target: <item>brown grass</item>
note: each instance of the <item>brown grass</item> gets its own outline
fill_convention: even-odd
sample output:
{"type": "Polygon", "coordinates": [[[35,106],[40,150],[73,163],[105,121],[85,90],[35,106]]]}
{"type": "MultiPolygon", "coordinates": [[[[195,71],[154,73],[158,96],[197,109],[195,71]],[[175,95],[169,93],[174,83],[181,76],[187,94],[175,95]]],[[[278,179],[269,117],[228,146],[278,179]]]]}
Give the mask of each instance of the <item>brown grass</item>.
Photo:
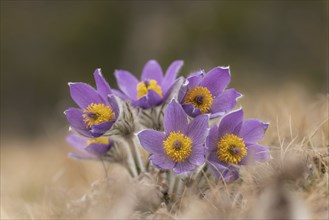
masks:
{"type": "Polygon", "coordinates": [[[256,117],[271,123],[262,144],[269,146],[273,158],[267,163],[243,168],[241,172],[241,180],[229,184],[217,183],[211,180],[202,188],[183,188],[182,193],[166,204],[163,194],[163,186],[159,175],[147,175],[133,180],[121,166],[114,164],[104,164],[94,161],[78,161],[67,158],[66,154],[71,148],[64,142],[64,135],[55,134],[52,138],[42,138],[35,140],[1,140],[1,219],[72,219],[76,218],[95,219],[103,219],[112,218],[116,219],[139,218],[155,219],[182,218],[186,219],[233,218],[243,219],[248,218],[296,218],[328,219],[328,95],[310,95],[301,88],[290,86],[281,90],[247,94],[238,102],[244,107],[246,117],[256,117]]]}

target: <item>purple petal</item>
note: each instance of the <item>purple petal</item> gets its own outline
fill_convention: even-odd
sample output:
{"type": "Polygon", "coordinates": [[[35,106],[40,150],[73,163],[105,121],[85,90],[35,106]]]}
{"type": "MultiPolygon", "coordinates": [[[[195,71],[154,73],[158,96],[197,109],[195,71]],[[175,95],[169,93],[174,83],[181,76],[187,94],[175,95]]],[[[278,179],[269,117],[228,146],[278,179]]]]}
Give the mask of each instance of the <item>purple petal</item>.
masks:
{"type": "Polygon", "coordinates": [[[95,143],[93,143],[91,144],[86,147],[86,151],[89,153],[99,156],[101,156],[107,153],[108,151],[111,147],[111,145],[109,144],[95,143]]]}
{"type": "Polygon", "coordinates": [[[139,139],[142,146],[149,152],[153,154],[164,154],[163,143],[166,137],[164,133],[159,131],[151,130],[144,130],[140,132],[137,135],[139,139]]]}
{"type": "Polygon", "coordinates": [[[180,104],[179,104],[174,100],[172,100],[168,105],[166,111],[165,109],[164,118],[164,129],[166,133],[167,134],[168,134],[173,131],[178,132],[185,134],[185,132],[188,126],[187,116],[184,111],[180,104]]]}
{"type": "Polygon", "coordinates": [[[68,154],[68,158],[69,157],[77,159],[97,159],[98,157],[94,155],[87,153],[79,153],[69,152],[68,154]]]}
{"type": "Polygon", "coordinates": [[[201,114],[200,110],[199,108],[195,108],[193,104],[183,104],[182,106],[183,108],[186,113],[187,114],[192,117],[195,117],[201,114]]]}
{"type": "Polygon", "coordinates": [[[112,89],[112,93],[116,95],[123,100],[130,100],[128,96],[127,96],[120,91],[115,89],[112,89]]]}
{"type": "Polygon", "coordinates": [[[208,156],[208,166],[210,171],[216,178],[221,179],[226,182],[232,181],[238,178],[239,176],[239,172],[237,166],[232,166],[226,163],[220,161],[217,157],[217,153],[214,152],[208,156]]]}
{"type": "Polygon", "coordinates": [[[191,155],[190,155],[188,159],[190,163],[196,165],[196,166],[200,166],[200,165],[204,164],[205,160],[205,148],[203,144],[199,144],[197,145],[193,144],[192,149],[191,155]]]}
{"type": "Polygon", "coordinates": [[[175,166],[175,162],[171,160],[168,159],[165,155],[161,154],[154,154],[149,157],[149,158],[152,162],[152,164],[158,168],[162,169],[166,169],[167,170],[171,169],[175,166]]]}
{"type": "Polygon", "coordinates": [[[82,116],[83,112],[81,109],[73,108],[68,108],[64,113],[67,119],[70,124],[70,126],[78,132],[86,136],[88,136],[90,137],[91,135],[84,122],[82,116]]]}
{"type": "Polygon", "coordinates": [[[195,88],[195,87],[200,85],[203,80],[203,76],[205,75],[201,74],[205,72],[203,70],[202,72],[196,75],[191,76],[187,78],[188,84],[187,83],[188,89],[190,89],[195,88]]]}
{"type": "Polygon", "coordinates": [[[183,102],[183,98],[185,97],[186,93],[188,90],[188,82],[186,79],[180,88],[178,94],[178,102],[181,103],[183,102]]]}
{"type": "Polygon", "coordinates": [[[110,130],[110,129],[115,121],[108,121],[110,122],[105,122],[98,124],[92,125],[91,132],[91,134],[94,136],[92,137],[97,137],[101,136],[109,130],[110,130]]]}
{"type": "MultiPolygon", "coordinates": [[[[212,152],[208,155],[207,156],[207,160],[214,163],[219,163],[222,162],[218,159],[217,155],[217,152],[212,152]]],[[[225,166],[228,166],[226,165],[228,164],[224,163],[225,166]]]]}
{"type": "Polygon", "coordinates": [[[241,94],[235,91],[237,90],[234,89],[227,89],[229,90],[224,90],[223,93],[219,94],[213,101],[213,103],[210,109],[211,117],[212,118],[221,114],[223,114],[230,110],[236,105],[237,99],[237,98],[241,96],[241,94]]]}
{"type": "Polygon", "coordinates": [[[149,101],[147,96],[144,96],[139,99],[135,101],[132,101],[132,105],[134,106],[137,106],[144,109],[150,108],[150,106],[149,101]]]}
{"type": "Polygon", "coordinates": [[[265,123],[257,119],[249,119],[244,121],[243,121],[239,134],[240,137],[244,139],[245,143],[255,143],[260,140],[263,139],[265,131],[268,127],[269,123],[265,123]]]}
{"type": "Polygon", "coordinates": [[[209,134],[207,137],[206,144],[207,154],[209,154],[213,152],[217,151],[217,145],[219,141],[218,128],[216,125],[214,126],[210,129],[209,134]]]}
{"type": "Polygon", "coordinates": [[[142,72],[141,78],[143,82],[144,81],[145,81],[153,79],[153,80],[157,81],[157,83],[161,85],[163,78],[163,72],[161,67],[158,63],[158,62],[154,60],[151,60],[146,63],[142,72]]]}
{"type": "Polygon", "coordinates": [[[186,135],[192,139],[193,144],[197,144],[196,145],[200,144],[204,144],[206,137],[208,133],[208,124],[209,116],[207,115],[199,115],[189,124],[186,133],[186,135]]]}
{"type": "Polygon", "coordinates": [[[183,65],[185,63],[181,60],[176,60],[178,61],[174,61],[168,68],[163,79],[162,84],[162,88],[164,93],[166,93],[169,88],[171,87],[175,80],[179,71],[183,65]]]}
{"type": "Polygon", "coordinates": [[[101,103],[103,102],[100,96],[94,88],[87,84],[83,83],[69,83],[71,97],[81,108],[85,109],[89,104],[93,103],[98,104],[96,103],[101,103]]]}
{"type": "Polygon", "coordinates": [[[200,75],[194,75],[187,78],[184,83],[181,87],[178,94],[178,101],[183,104],[184,98],[188,90],[193,88],[199,85],[202,80],[202,75],[198,74],[200,75]]]}
{"type": "Polygon", "coordinates": [[[238,134],[239,131],[242,123],[243,117],[243,111],[244,110],[240,109],[239,110],[232,112],[223,117],[221,121],[220,122],[218,129],[218,134],[220,138],[226,134],[238,134]]]}
{"type": "Polygon", "coordinates": [[[187,77],[189,78],[195,76],[201,76],[203,78],[206,74],[204,70],[203,69],[192,73],[187,77]]]}
{"type": "Polygon", "coordinates": [[[248,145],[247,148],[247,156],[243,158],[239,163],[244,165],[247,164],[253,164],[256,162],[262,162],[266,161],[270,159],[270,153],[268,148],[261,145],[255,144],[251,145],[248,145]]]}
{"type": "Polygon", "coordinates": [[[136,86],[137,88],[138,81],[135,76],[130,73],[130,72],[123,70],[117,70],[115,71],[115,75],[117,82],[118,86],[122,92],[126,94],[130,99],[135,100],[137,99],[137,91],[136,86]]]}
{"type": "Polygon", "coordinates": [[[101,72],[101,69],[96,69],[94,73],[94,77],[96,84],[96,86],[97,90],[102,97],[105,101],[107,100],[107,96],[112,93],[111,89],[108,83],[103,76],[101,72]]]}
{"type": "Polygon", "coordinates": [[[216,96],[222,92],[226,87],[229,83],[231,78],[230,76],[229,69],[228,67],[215,67],[207,73],[200,85],[200,86],[207,87],[214,97],[215,96],[216,96]]]}
{"type": "Polygon", "coordinates": [[[178,163],[176,163],[175,168],[174,166],[173,171],[175,174],[179,174],[192,171],[195,167],[195,165],[190,163],[187,159],[186,161],[178,163]]]}
{"type": "Polygon", "coordinates": [[[115,121],[119,116],[119,108],[117,102],[117,101],[114,95],[110,95],[109,94],[108,99],[109,104],[115,115],[115,121]]]}
{"type": "Polygon", "coordinates": [[[230,166],[226,167],[219,163],[210,163],[209,161],[209,170],[215,178],[221,179],[225,182],[231,182],[239,178],[239,172],[238,168],[230,166]]]}
{"type": "Polygon", "coordinates": [[[223,116],[226,114],[222,112],[218,112],[216,113],[210,114],[210,119],[213,119],[218,117],[223,116]]]}
{"type": "Polygon", "coordinates": [[[86,146],[87,146],[87,144],[88,138],[83,137],[78,135],[72,134],[71,134],[67,136],[66,141],[70,144],[75,148],[81,151],[84,151],[86,146]]]}
{"type": "Polygon", "coordinates": [[[177,93],[178,86],[184,81],[184,77],[180,76],[182,77],[177,78],[174,82],[164,94],[163,99],[164,101],[168,99],[169,96],[173,97],[176,95],[173,93],[177,93]]]}
{"type": "Polygon", "coordinates": [[[224,173],[224,181],[227,182],[231,182],[237,180],[239,177],[239,169],[235,167],[229,167],[229,170],[228,171],[224,173]]]}
{"type": "Polygon", "coordinates": [[[149,104],[150,107],[151,105],[151,107],[159,105],[162,101],[162,97],[158,95],[155,91],[151,90],[149,90],[147,96],[149,104]]]}

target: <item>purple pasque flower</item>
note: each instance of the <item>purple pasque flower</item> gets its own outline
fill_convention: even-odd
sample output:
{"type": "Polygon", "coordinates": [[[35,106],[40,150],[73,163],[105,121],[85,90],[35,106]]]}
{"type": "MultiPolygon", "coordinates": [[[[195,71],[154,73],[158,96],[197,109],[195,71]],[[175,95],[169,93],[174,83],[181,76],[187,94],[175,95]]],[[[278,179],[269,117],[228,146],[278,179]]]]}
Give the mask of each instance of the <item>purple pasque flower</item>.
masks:
{"type": "Polygon", "coordinates": [[[157,168],[168,170],[173,170],[174,173],[178,174],[191,171],[197,166],[204,164],[205,160],[205,149],[204,145],[207,133],[208,133],[208,122],[209,118],[208,115],[200,115],[188,124],[188,119],[186,114],[180,105],[174,100],[172,100],[166,109],[164,115],[164,132],[146,129],[138,133],[138,137],[142,146],[152,154],[149,158],[157,168]]]}
{"type": "Polygon", "coordinates": [[[140,83],[135,76],[129,72],[124,70],[116,70],[115,75],[118,85],[118,86],[123,93],[115,90],[114,92],[122,98],[131,100],[131,101],[134,106],[138,106],[144,109],[153,107],[159,105],[167,98],[174,83],[178,72],[183,65],[183,61],[179,60],[173,62],[168,68],[164,76],[161,66],[154,60],[149,60],[145,65],[141,77],[140,83]]]}
{"type": "Polygon", "coordinates": [[[81,136],[75,134],[71,134],[66,137],[67,142],[80,151],[79,153],[70,152],[69,151],[68,156],[79,159],[96,159],[101,157],[105,155],[110,149],[113,145],[113,143],[110,139],[106,137],[102,137],[94,138],[92,139],[81,136]]]}
{"type": "Polygon", "coordinates": [[[234,88],[224,90],[231,80],[229,67],[215,67],[206,74],[203,70],[193,74],[188,77],[185,82],[180,89],[178,96],[178,100],[182,105],[185,111],[189,116],[194,117],[200,114],[210,114],[210,118],[214,118],[223,115],[234,107],[236,103],[238,98],[242,96],[234,88]]]}
{"type": "Polygon", "coordinates": [[[78,82],[76,83],[69,83],[71,97],[77,104],[81,108],[75,108],[71,107],[64,112],[72,128],[81,134],[90,137],[98,137],[102,135],[109,130],[118,117],[119,115],[119,109],[115,99],[112,94],[111,88],[107,82],[102,75],[100,69],[95,69],[94,76],[97,90],[85,83],[78,82]]]}
{"type": "Polygon", "coordinates": [[[222,178],[226,181],[231,181],[237,179],[239,175],[238,169],[240,165],[243,165],[266,161],[270,158],[270,153],[267,147],[258,144],[257,142],[262,139],[269,124],[256,119],[251,119],[243,120],[243,109],[238,110],[230,113],[223,117],[218,126],[216,125],[211,128],[206,142],[206,153],[209,167],[212,173],[218,178],[222,178]]]}

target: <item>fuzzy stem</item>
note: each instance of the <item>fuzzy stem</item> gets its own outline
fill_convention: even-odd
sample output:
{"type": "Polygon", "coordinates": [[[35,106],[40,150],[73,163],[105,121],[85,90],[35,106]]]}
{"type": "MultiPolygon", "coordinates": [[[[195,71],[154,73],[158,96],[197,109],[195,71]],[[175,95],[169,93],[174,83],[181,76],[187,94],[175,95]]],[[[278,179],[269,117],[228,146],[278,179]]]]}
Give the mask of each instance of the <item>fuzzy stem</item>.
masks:
{"type": "Polygon", "coordinates": [[[171,194],[174,192],[175,182],[176,184],[176,179],[174,175],[170,172],[168,172],[167,175],[168,180],[169,184],[169,188],[168,193],[171,194]]]}
{"type": "Polygon", "coordinates": [[[203,179],[204,177],[204,173],[206,173],[207,169],[208,168],[206,164],[204,164],[198,172],[195,178],[195,181],[194,182],[196,186],[200,185],[200,183],[203,179]]]}
{"type": "Polygon", "coordinates": [[[145,172],[145,167],[142,160],[140,151],[134,140],[135,136],[132,135],[125,138],[125,139],[131,150],[134,158],[138,175],[142,172],[145,172]]]}
{"type": "Polygon", "coordinates": [[[171,189],[172,193],[172,200],[174,201],[177,197],[177,193],[179,186],[180,178],[177,176],[172,174],[172,178],[175,180],[173,180],[172,191],[171,189]]]}
{"type": "Polygon", "coordinates": [[[150,171],[150,160],[147,160],[145,168],[147,173],[148,172],[150,171]]]}
{"type": "Polygon", "coordinates": [[[129,146],[129,143],[125,144],[125,142],[123,145],[125,149],[127,154],[128,170],[132,175],[132,177],[136,177],[138,175],[137,172],[133,157],[129,146]]]}
{"type": "Polygon", "coordinates": [[[131,176],[131,177],[135,177],[134,173],[131,168],[132,167],[128,166],[127,169],[129,173],[131,176]]]}
{"type": "Polygon", "coordinates": [[[181,178],[177,177],[178,181],[178,185],[176,189],[176,193],[175,193],[177,197],[182,195],[182,193],[184,189],[184,183],[181,178]]]}

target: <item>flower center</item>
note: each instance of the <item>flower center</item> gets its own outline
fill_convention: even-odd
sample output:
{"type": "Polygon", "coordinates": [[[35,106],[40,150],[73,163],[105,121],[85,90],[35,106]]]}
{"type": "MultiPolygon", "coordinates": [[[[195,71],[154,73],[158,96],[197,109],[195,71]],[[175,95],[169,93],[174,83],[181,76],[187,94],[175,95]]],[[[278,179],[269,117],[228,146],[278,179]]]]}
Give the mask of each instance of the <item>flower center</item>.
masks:
{"type": "Polygon", "coordinates": [[[170,132],[170,133],[167,139],[163,141],[164,145],[164,149],[167,156],[171,159],[176,162],[181,162],[188,158],[190,155],[192,151],[192,141],[190,138],[179,132],[170,132]]]}
{"type": "Polygon", "coordinates": [[[84,114],[82,115],[83,119],[83,121],[87,124],[86,126],[87,128],[91,128],[93,125],[98,124],[105,122],[111,121],[115,116],[115,114],[112,109],[108,106],[104,104],[99,104],[91,103],[91,104],[87,106],[88,107],[84,110],[84,114]]]}
{"type": "Polygon", "coordinates": [[[244,142],[243,139],[233,134],[225,134],[220,140],[217,145],[217,153],[218,159],[227,163],[229,163],[238,164],[247,154],[247,150],[244,142]]]}
{"type": "Polygon", "coordinates": [[[100,137],[100,138],[89,139],[87,143],[89,145],[95,143],[103,144],[108,145],[110,143],[109,139],[104,137],[100,137]]]}
{"type": "Polygon", "coordinates": [[[162,90],[160,86],[159,86],[155,80],[148,80],[150,81],[146,81],[138,83],[137,88],[137,98],[139,99],[148,93],[149,90],[153,90],[154,91],[161,97],[162,97],[162,90]]]}
{"type": "Polygon", "coordinates": [[[209,112],[211,106],[213,102],[213,97],[209,90],[205,87],[198,86],[188,91],[185,97],[183,102],[186,104],[192,104],[196,107],[194,108],[199,108],[201,113],[203,114],[209,112]]]}

